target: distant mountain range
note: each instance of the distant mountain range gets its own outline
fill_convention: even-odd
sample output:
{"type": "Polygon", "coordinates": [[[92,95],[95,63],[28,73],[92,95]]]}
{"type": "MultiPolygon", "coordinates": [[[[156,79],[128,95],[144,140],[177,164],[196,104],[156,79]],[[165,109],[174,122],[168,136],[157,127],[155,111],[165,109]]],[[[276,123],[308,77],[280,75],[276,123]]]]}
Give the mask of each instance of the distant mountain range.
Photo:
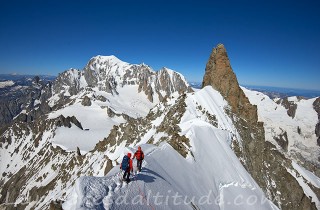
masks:
{"type": "MultiPolygon", "coordinates": [[[[308,99],[309,98],[319,97],[320,95],[320,90],[308,90],[292,88],[273,87],[265,86],[243,85],[242,86],[248,89],[261,92],[268,96],[272,99],[277,98],[282,98],[294,96],[301,96],[308,99]]],[[[35,76],[39,76],[39,78],[45,82],[49,81],[53,81],[56,77],[57,76],[47,75],[32,75],[10,74],[0,74],[0,82],[13,81],[14,83],[14,87],[15,85],[19,85],[23,86],[26,85],[30,85],[30,83],[35,76]]],[[[197,89],[201,89],[202,85],[202,82],[189,82],[190,86],[197,89]]],[[[1,85],[0,88],[2,88],[1,85]]]]}
{"type": "Polygon", "coordinates": [[[270,87],[264,86],[260,86],[242,85],[245,87],[251,90],[253,90],[261,92],[267,95],[271,98],[281,98],[295,96],[302,96],[306,98],[312,98],[319,97],[320,95],[320,91],[314,90],[307,90],[291,88],[270,87]]]}
{"type": "MultiPolygon", "coordinates": [[[[271,99],[278,98],[282,98],[294,96],[301,96],[308,99],[308,98],[312,98],[319,97],[320,95],[320,91],[314,90],[309,90],[290,88],[273,87],[263,86],[243,85],[242,86],[248,89],[264,93],[264,94],[269,96],[271,99]]],[[[202,83],[200,82],[190,82],[190,84],[193,88],[200,89],[201,89],[202,85],[202,83]]]]}
{"type": "Polygon", "coordinates": [[[22,95],[26,94],[25,90],[29,88],[35,83],[47,84],[49,81],[53,81],[56,77],[57,76],[43,75],[30,75],[10,74],[0,74],[0,96],[2,100],[7,99],[14,99],[18,98],[22,95]]]}
{"type": "Polygon", "coordinates": [[[34,78],[35,76],[39,76],[41,79],[46,80],[53,80],[57,77],[56,76],[48,75],[31,75],[25,74],[27,75],[17,74],[0,74],[0,81],[11,80],[15,81],[22,80],[30,78],[34,78]]]}

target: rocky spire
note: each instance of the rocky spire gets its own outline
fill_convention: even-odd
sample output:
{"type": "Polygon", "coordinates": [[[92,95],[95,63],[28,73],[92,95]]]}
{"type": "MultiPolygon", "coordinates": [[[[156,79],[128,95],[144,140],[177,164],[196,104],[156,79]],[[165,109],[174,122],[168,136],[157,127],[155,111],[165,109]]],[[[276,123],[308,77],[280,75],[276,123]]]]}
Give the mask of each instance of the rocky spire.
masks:
{"type": "Polygon", "coordinates": [[[235,74],[232,69],[226,50],[223,44],[218,44],[216,48],[213,49],[206,67],[205,73],[202,85],[203,86],[211,85],[215,89],[219,91],[222,95],[228,102],[233,112],[240,115],[242,117],[244,117],[253,122],[257,122],[257,110],[256,106],[251,105],[248,99],[240,87],[235,74]]]}

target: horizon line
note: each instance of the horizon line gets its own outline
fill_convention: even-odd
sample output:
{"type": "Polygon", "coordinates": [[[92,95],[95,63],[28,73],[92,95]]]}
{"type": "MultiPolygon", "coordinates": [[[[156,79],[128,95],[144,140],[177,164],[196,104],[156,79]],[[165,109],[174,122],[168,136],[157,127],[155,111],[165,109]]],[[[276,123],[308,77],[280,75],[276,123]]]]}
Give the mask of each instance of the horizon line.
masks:
{"type": "MultiPolygon", "coordinates": [[[[266,85],[257,85],[243,84],[239,83],[240,86],[254,87],[269,88],[286,89],[298,90],[305,91],[313,91],[320,92],[320,89],[305,88],[289,87],[274,86],[266,85]]],[[[4,75],[19,76],[47,76],[56,77],[59,75],[45,74],[29,74],[11,73],[0,73],[0,75],[4,75]]],[[[188,83],[202,83],[202,81],[196,81],[188,80],[187,78],[188,83]]]]}

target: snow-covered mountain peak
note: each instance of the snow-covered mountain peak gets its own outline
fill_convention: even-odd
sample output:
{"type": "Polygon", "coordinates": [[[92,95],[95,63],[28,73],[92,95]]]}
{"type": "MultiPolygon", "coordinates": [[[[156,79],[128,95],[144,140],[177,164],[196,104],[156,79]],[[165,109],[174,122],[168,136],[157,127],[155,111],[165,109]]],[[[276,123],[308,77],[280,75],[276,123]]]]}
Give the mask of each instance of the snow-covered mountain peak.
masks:
{"type": "Polygon", "coordinates": [[[69,117],[75,116],[86,130],[85,132],[75,127],[72,128],[74,133],[68,131],[70,143],[64,143],[65,134],[59,135],[60,130],[64,129],[58,128],[55,137],[52,142],[67,150],[75,150],[76,148],[73,142],[77,141],[86,143],[76,146],[86,153],[91,150],[96,143],[108,135],[113,126],[132,118],[134,119],[146,116],[151,108],[164,99],[172,96],[176,97],[185,92],[191,92],[189,85],[181,74],[167,68],[164,68],[157,72],[153,71],[148,65],[142,64],[129,64],[120,60],[114,56],[101,56],[100,55],[92,58],[83,70],[70,69],[60,74],[53,83],[52,88],[52,97],[48,98],[48,103],[53,112],[48,114],[48,119],[54,119],[60,116],[69,117]],[[92,141],[86,141],[89,137],[92,141]]]}
{"type": "Polygon", "coordinates": [[[128,64],[128,63],[121,60],[117,57],[113,55],[105,56],[101,55],[97,55],[97,56],[92,57],[89,62],[93,60],[94,61],[98,63],[105,63],[107,62],[114,65],[115,64],[121,65],[128,64]]]}
{"type": "Polygon", "coordinates": [[[108,56],[103,56],[99,55],[92,58],[91,58],[86,67],[86,69],[93,71],[98,75],[101,77],[108,76],[117,75],[121,75],[121,76],[126,72],[124,71],[132,65],[122,61],[115,56],[114,55],[108,56]]]}
{"type": "Polygon", "coordinates": [[[150,102],[155,102],[156,103],[160,101],[164,98],[176,93],[188,92],[192,91],[191,87],[182,75],[168,68],[164,68],[157,72],[155,71],[149,66],[145,64],[130,64],[119,59],[115,55],[105,56],[97,55],[99,56],[92,57],[83,70],[70,69],[60,74],[54,82],[53,85],[54,94],[61,94],[66,96],[75,95],[88,88],[96,88],[100,91],[104,91],[113,95],[118,95],[122,88],[129,86],[136,89],[136,93],[144,92],[150,102]]]}

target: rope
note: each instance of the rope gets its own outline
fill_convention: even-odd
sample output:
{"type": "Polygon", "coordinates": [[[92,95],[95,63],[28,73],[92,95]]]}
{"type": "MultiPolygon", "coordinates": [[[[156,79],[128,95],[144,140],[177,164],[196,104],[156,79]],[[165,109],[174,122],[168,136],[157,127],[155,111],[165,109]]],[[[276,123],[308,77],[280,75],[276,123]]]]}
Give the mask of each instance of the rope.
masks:
{"type": "MultiPolygon", "coordinates": [[[[149,203],[146,197],[142,191],[140,187],[137,183],[137,175],[134,175],[133,178],[134,178],[134,182],[138,188],[139,190],[139,192],[146,204],[153,210],[155,210],[155,207],[149,203]]],[[[127,191],[129,194],[130,189],[128,185],[128,191],[127,191]]],[[[122,172],[121,174],[122,171],[120,171],[120,176],[122,176],[122,172]]]]}
{"type": "Polygon", "coordinates": [[[151,207],[152,210],[155,210],[155,207],[149,203],[147,199],[146,198],[146,197],[142,191],[137,183],[137,180],[135,175],[134,177],[135,183],[139,190],[139,192],[142,197],[148,206],[151,207]]]}

